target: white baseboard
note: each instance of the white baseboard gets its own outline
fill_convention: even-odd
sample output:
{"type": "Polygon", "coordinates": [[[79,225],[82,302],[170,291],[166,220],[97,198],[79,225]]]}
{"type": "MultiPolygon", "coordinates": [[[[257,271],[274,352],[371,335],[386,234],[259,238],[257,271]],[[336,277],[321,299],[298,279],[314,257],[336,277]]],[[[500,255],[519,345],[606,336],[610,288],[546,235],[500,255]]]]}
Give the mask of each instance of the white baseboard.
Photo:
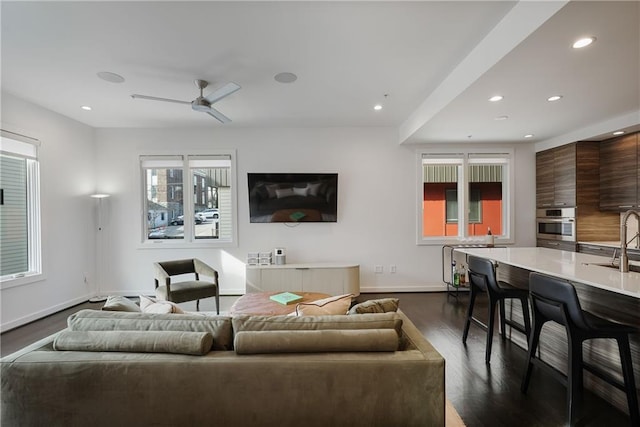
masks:
{"type": "Polygon", "coordinates": [[[0,329],[3,333],[29,323],[40,319],[81,303],[86,302],[92,295],[86,295],[56,305],[40,311],[35,312],[23,317],[1,324],[0,329]]]}

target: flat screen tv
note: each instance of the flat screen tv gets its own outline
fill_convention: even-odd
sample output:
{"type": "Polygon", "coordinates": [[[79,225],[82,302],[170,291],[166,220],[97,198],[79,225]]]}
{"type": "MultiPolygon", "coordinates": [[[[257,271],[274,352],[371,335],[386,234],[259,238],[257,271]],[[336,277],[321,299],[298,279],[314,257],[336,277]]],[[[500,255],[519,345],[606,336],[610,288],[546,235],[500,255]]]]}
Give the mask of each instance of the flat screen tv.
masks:
{"type": "Polygon", "coordinates": [[[288,223],[299,222],[337,222],[338,173],[248,173],[248,180],[250,223],[283,222],[288,223]]]}

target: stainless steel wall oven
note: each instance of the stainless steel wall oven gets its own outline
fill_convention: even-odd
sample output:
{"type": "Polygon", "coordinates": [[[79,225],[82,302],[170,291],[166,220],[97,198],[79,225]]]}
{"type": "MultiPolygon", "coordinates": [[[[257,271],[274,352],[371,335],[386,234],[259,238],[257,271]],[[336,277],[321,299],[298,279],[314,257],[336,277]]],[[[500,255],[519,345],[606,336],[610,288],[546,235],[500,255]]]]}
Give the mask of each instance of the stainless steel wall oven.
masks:
{"type": "Polygon", "coordinates": [[[537,209],[536,215],[537,239],[543,239],[558,240],[576,242],[576,208],[556,208],[554,209],[537,209]]]}

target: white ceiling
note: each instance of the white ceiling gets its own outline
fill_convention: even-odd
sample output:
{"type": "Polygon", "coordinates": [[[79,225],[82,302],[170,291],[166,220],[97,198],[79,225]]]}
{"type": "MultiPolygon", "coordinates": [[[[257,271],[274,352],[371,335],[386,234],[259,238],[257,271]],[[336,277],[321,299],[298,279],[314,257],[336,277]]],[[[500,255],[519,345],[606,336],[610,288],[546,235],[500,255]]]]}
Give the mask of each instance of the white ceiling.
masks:
{"type": "Polygon", "coordinates": [[[390,126],[398,128],[399,142],[524,141],[523,134],[535,134],[529,141],[544,143],[570,138],[610,137],[610,131],[640,125],[640,10],[638,1],[605,2],[521,1],[463,1],[288,2],[272,1],[192,2],[1,2],[1,89],[93,127],[224,127],[390,126]],[[193,79],[209,80],[205,95],[232,80],[243,88],[214,105],[234,122],[224,125],[186,105],[131,99],[133,93],[190,101],[198,95],[193,79]],[[597,36],[596,43],[579,51],[570,47],[574,40],[583,35],[597,36]],[[117,84],[99,79],[95,74],[103,70],[121,74],[127,81],[117,84]],[[290,84],[277,83],[273,77],[280,72],[294,72],[299,80],[290,84]],[[505,100],[491,104],[486,99],[495,94],[504,94],[505,100]],[[564,95],[556,104],[545,101],[553,93],[564,95]],[[81,111],[82,104],[92,106],[92,111],[81,111]],[[372,110],[377,102],[385,107],[379,111],[372,110]],[[507,120],[495,121],[501,115],[510,116],[507,120]]]}

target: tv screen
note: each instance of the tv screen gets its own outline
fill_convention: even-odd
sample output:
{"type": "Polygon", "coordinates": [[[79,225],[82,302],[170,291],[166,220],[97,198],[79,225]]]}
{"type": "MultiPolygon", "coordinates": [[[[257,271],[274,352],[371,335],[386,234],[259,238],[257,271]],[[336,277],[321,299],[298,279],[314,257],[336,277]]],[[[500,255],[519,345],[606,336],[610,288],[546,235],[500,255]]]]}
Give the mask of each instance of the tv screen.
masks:
{"type": "Polygon", "coordinates": [[[337,222],[338,173],[248,173],[248,181],[250,216],[250,222],[254,223],[277,222],[337,222]]]}

